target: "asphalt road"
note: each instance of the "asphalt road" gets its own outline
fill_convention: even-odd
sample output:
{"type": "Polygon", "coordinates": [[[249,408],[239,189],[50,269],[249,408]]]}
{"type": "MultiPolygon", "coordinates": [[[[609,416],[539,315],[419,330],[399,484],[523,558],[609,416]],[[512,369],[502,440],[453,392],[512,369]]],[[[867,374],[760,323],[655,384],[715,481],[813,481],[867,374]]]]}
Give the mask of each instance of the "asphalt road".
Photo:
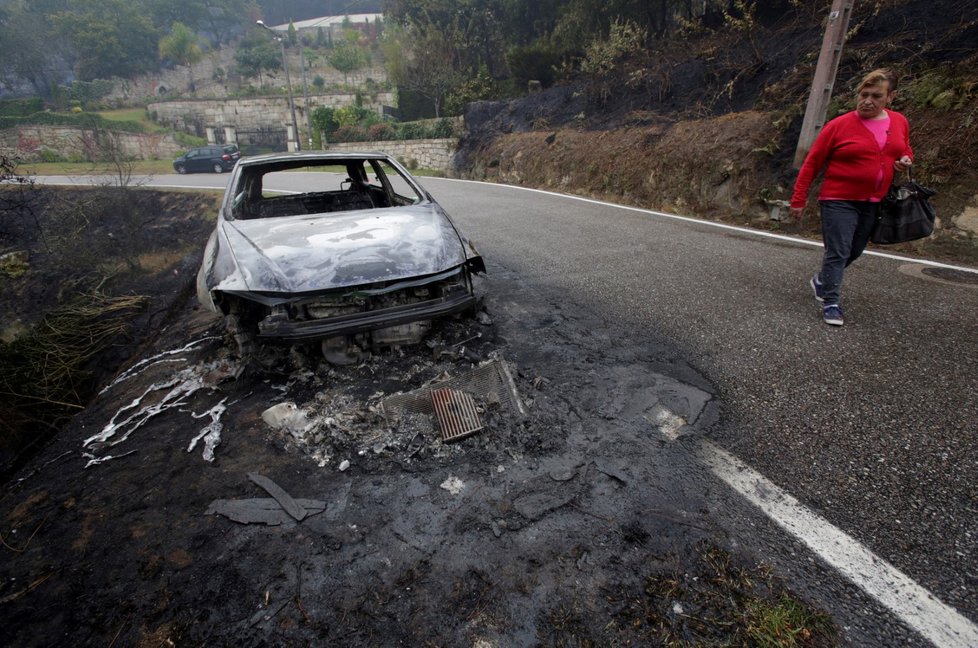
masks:
{"type": "Polygon", "coordinates": [[[821,248],[536,192],[478,184],[429,180],[426,185],[491,259],[600,313],[625,335],[660,337],[679,346],[687,361],[714,382],[722,402],[723,418],[712,439],[972,619],[978,619],[978,394],[978,284],[943,283],[900,271],[907,262],[868,255],[849,269],[844,290],[847,325],[838,329],[824,324],[807,282],[819,263],[821,248]]]}
{"type": "MultiPolygon", "coordinates": [[[[974,622],[978,620],[978,401],[978,322],[978,283],[938,281],[926,265],[868,254],[847,272],[843,298],[847,324],[841,328],[826,326],[806,282],[818,265],[821,249],[811,244],[529,190],[429,178],[422,181],[495,266],[517,274],[545,294],[566,296],[568,304],[599,316],[607,328],[630,340],[673,345],[687,362],[711,381],[721,399],[722,419],[709,431],[711,439],[974,622]]],[[[799,556],[800,547],[779,533],[764,530],[758,514],[719,484],[718,497],[729,504],[729,527],[743,546],[763,545],[759,552],[780,564],[799,563],[795,575],[803,578],[815,558],[799,556]]],[[[844,620],[873,614],[872,603],[854,591],[831,603],[844,620]]],[[[223,188],[227,176],[157,176],[151,184],[223,188]]]]}

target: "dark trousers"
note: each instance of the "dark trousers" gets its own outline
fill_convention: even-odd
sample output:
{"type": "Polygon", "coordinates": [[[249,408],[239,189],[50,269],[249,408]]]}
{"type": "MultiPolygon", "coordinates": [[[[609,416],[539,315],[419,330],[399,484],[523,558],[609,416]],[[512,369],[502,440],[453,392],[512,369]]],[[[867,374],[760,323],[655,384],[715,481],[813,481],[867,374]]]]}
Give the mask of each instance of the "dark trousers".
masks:
{"type": "Polygon", "coordinates": [[[844,269],[861,255],[867,244],[875,224],[880,203],[864,201],[821,201],[822,233],[825,250],[821,269],[818,276],[821,281],[825,305],[840,304],[840,295],[844,269]]]}

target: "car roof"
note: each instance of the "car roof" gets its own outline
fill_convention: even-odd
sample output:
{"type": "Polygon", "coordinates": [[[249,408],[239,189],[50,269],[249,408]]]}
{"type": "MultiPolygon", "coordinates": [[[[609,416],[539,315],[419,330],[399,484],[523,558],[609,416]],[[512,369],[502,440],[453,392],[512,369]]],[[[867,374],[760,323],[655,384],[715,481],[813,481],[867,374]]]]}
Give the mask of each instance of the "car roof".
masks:
{"type": "Polygon", "coordinates": [[[374,151],[356,152],[337,152],[331,153],[327,151],[306,151],[302,152],[282,153],[270,153],[242,158],[238,165],[245,166],[262,165],[270,163],[283,162],[288,163],[313,162],[320,161],[333,163],[369,159],[390,161],[394,159],[388,154],[374,151]]]}

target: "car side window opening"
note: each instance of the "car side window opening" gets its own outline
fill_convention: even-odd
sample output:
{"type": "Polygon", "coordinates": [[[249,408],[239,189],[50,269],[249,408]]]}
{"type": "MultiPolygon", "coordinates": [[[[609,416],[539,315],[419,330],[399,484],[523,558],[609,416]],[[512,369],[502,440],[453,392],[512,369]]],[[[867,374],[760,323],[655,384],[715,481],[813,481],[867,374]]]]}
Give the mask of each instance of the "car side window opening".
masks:
{"type": "Polygon", "coordinates": [[[374,174],[392,198],[393,203],[397,205],[408,205],[420,203],[423,197],[417,191],[396,168],[383,160],[372,160],[374,174]]]}

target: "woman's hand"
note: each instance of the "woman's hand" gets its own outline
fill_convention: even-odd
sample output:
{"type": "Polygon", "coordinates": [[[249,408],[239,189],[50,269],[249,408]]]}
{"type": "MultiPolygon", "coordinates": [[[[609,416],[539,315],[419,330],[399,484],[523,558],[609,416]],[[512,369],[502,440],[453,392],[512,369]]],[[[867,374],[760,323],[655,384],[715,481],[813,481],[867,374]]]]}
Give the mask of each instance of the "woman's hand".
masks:
{"type": "Polygon", "coordinates": [[[790,214],[795,220],[801,222],[804,211],[804,207],[790,207],[790,214]]]}
{"type": "Polygon", "coordinates": [[[912,166],[913,162],[909,157],[905,155],[899,159],[894,162],[894,167],[895,171],[900,172],[906,171],[908,169],[912,166]]]}

